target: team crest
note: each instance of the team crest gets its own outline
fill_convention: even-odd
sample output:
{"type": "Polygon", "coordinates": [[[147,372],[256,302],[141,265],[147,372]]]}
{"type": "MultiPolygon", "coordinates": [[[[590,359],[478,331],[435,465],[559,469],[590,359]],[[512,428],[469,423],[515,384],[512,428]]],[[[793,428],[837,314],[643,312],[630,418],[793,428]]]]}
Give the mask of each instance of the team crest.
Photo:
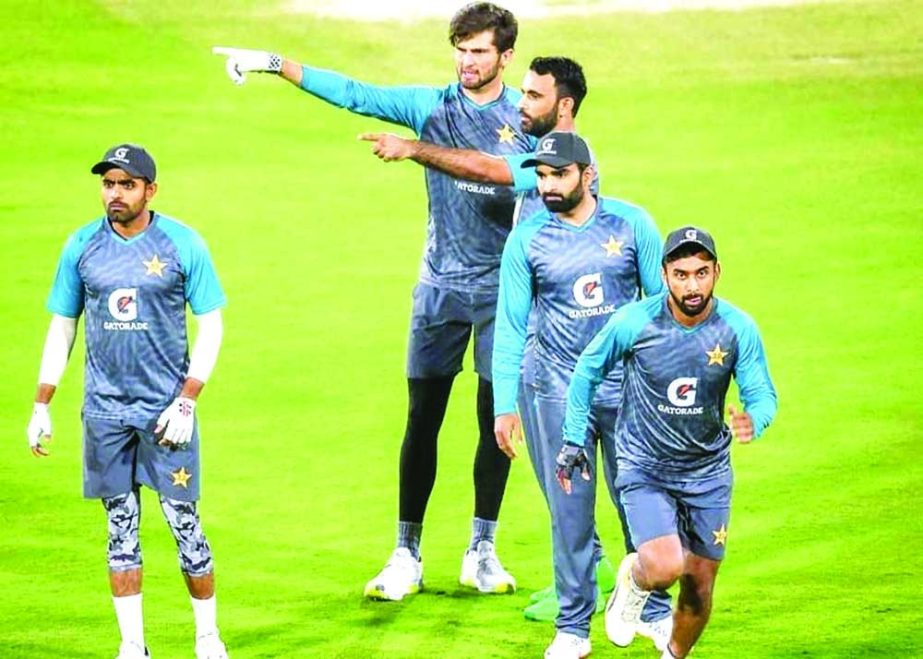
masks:
{"type": "Polygon", "coordinates": [[[515,135],[515,133],[508,124],[504,124],[502,128],[495,130],[498,134],[499,138],[499,143],[504,143],[512,145],[515,135]]]}
{"type": "Polygon", "coordinates": [[[716,545],[726,546],[727,537],[728,535],[726,525],[722,524],[720,528],[712,532],[714,537],[713,544],[716,545]]]}
{"type": "Polygon", "coordinates": [[[163,278],[163,273],[168,263],[164,261],[160,261],[156,254],[149,260],[142,260],[142,262],[146,268],[146,275],[156,275],[163,278]]]}
{"type": "Polygon", "coordinates": [[[188,489],[188,482],[192,477],[192,473],[185,470],[185,466],[182,466],[174,472],[171,472],[172,482],[173,486],[188,489]]]}
{"type": "Polygon", "coordinates": [[[715,365],[724,366],[724,359],[730,352],[722,350],[720,343],[716,343],[716,346],[710,351],[706,351],[706,355],[708,356],[708,366],[715,365]]]}

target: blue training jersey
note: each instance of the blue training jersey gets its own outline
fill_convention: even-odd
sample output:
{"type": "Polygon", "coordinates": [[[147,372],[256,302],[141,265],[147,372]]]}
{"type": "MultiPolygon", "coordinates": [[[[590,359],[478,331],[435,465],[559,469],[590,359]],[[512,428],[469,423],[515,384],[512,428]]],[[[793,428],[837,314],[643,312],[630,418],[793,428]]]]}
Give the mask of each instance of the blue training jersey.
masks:
{"type": "Polygon", "coordinates": [[[127,240],[118,235],[105,217],[95,220],[70,236],[61,255],[47,307],[53,313],[74,319],[84,314],[86,350],[84,414],[91,417],[147,420],[157,416],[179,392],[185,379],[188,362],[186,302],[197,316],[224,306],[226,301],[205,243],[195,231],[172,218],[153,212],[151,223],[144,232],[127,240]]]}
{"type": "MultiPolygon", "coordinates": [[[[480,106],[464,95],[461,85],[456,83],[440,88],[421,86],[380,87],[356,81],[337,73],[305,66],[301,85],[302,89],[332,104],[358,114],[374,117],[411,128],[423,140],[446,147],[477,150],[496,155],[532,152],[536,140],[519,132],[520,119],[517,107],[520,93],[505,86],[498,100],[480,106]]],[[[516,198],[511,187],[460,180],[432,168],[425,168],[429,212],[426,241],[420,275],[421,282],[463,291],[496,293],[498,285],[500,256],[511,227],[516,198]]]]}
{"type": "MultiPolygon", "coordinates": [[[[580,353],[616,310],[638,299],[642,290],[648,295],[659,293],[663,286],[660,271],[662,249],[660,237],[651,217],[640,207],[615,199],[599,197],[596,211],[582,226],[576,227],[561,220],[547,209],[515,227],[503,252],[494,342],[493,373],[495,414],[514,412],[522,362],[530,330],[529,355],[531,373],[524,374],[542,397],[564,400],[567,386],[580,353]]],[[[597,402],[616,404],[620,397],[621,369],[613,369],[596,397],[597,402]]]]}
{"type": "Polygon", "coordinates": [[[737,382],[744,407],[752,419],[756,438],[771,423],[777,408],[777,396],[769,374],[761,338],[753,319],[726,301],[716,298],[709,318],[689,329],[677,323],[667,305],[668,291],[660,295],[627,306],[612,316],[579,358],[567,396],[565,442],[577,437],[582,444],[593,392],[607,372],[624,364],[624,392],[616,429],[616,445],[619,469],[639,468],[662,477],[689,480],[709,478],[730,469],[731,432],[723,420],[725,399],[732,375],[737,382]]]}

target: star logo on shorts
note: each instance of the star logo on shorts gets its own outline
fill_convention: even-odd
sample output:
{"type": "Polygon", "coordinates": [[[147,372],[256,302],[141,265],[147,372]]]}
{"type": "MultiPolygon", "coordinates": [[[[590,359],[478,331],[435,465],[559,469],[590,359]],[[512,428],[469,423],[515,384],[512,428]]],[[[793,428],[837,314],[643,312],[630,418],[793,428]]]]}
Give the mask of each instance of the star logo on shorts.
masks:
{"type": "Polygon", "coordinates": [[[600,244],[606,251],[606,257],[617,256],[622,255],[622,251],[623,242],[616,240],[614,236],[610,234],[608,241],[600,244]]]}
{"type": "Polygon", "coordinates": [[[716,343],[715,349],[705,352],[709,359],[707,365],[724,365],[724,358],[729,354],[728,351],[723,351],[719,343],[716,343]]]}
{"type": "Polygon", "coordinates": [[[171,473],[173,480],[173,486],[179,487],[188,488],[188,481],[192,478],[192,474],[186,471],[184,466],[171,473]]]}
{"type": "Polygon", "coordinates": [[[156,275],[163,278],[163,273],[168,263],[159,260],[158,256],[155,254],[149,261],[142,260],[142,262],[146,267],[146,275],[156,275]]]}
{"type": "Polygon", "coordinates": [[[499,143],[513,144],[515,133],[508,124],[504,124],[502,128],[496,130],[499,136],[499,143]]]}
{"type": "Polygon", "coordinates": [[[714,545],[719,545],[726,546],[726,542],[728,533],[727,532],[726,525],[722,524],[720,528],[716,531],[712,531],[714,538],[714,545]]]}

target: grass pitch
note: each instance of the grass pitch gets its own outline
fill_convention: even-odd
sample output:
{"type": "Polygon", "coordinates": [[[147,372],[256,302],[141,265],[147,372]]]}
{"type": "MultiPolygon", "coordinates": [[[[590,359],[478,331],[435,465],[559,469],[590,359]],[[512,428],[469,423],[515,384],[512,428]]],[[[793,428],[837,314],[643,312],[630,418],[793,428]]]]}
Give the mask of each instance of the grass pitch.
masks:
{"type": "MultiPolygon", "coordinates": [[[[192,223],[206,237],[230,299],[222,359],[200,403],[205,468],[202,516],[217,559],[219,623],[234,657],[537,657],[552,636],[553,627],[522,620],[528,594],[550,580],[548,518],[528,464],[515,464],[501,518],[500,554],[522,589],[511,597],[482,597],[456,584],[472,508],[471,463],[475,447],[474,382],[470,369],[458,379],[440,443],[440,471],[425,527],[426,592],[402,604],[363,602],[360,590],[391,552],[396,512],[398,452],[405,408],[403,368],[407,323],[425,225],[422,173],[414,163],[381,164],[354,135],[380,125],[327,106],[281,82],[256,75],[241,89],[228,83],[212,44],[263,47],[374,82],[443,84],[453,78],[445,21],[409,25],[351,23],[283,13],[283,3],[143,1],[129,3],[70,1],[7,3],[0,10],[0,123],[4,140],[0,164],[2,345],[0,488],[0,657],[102,657],[115,655],[117,632],[106,584],[104,514],[99,504],[80,499],[81,338],[52,409],[57,433],[51,458],[39,461],[29,455],[23,436],[48,317],[43,304],[65,235],[100,213],[97,181],[87,171],[108,146],[126,139],[146,144],[158,161],[161,190],[153,207],[192,223]]],[[[736,490],[728,555],[719,578],[712,622],[696,649],[696,657],[882,657],[923,655],[919,594],[923,545],[920,378],[923,181],[923,13],[918,2],[873,0],[732,12],[681,12],[522,22],[518,53],[506,80],[516,86],[533,55],[568,54],[584,64],[591,90],[577,120],[601,162],[604,193],[642,203],[664,231],[692,221],[715,234],[725,270],[718,293],[752,313],[761,327],[781,405],[777,421],[758,445],[735,448],[736,490]]],[[[152,495],[145,493],[143,525],[147,641],[157,659],[192,656],[192,619],[171,541],[152,495]]],[[[592,634],[596,657],[656,657],[646,641],[615,650],[596,617],[592,634]]],[[[613,509],[600,501],[600,529],[614,555],[620,545],[613,509]]]]}

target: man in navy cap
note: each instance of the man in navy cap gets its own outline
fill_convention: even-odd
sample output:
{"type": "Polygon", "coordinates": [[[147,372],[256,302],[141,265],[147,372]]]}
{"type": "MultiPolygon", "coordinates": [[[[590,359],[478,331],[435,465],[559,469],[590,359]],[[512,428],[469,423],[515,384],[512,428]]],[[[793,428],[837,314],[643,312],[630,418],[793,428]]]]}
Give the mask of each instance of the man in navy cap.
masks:
{"type": "Polygon", "coordinates": [[[669,233],[663,249],[662,275],[667,291],[619,309],[580,355],[568,390],[563,445],[557,457],[559,483],[566,492],[580,482],[571,480],[575,469],[588,479],[588,461],[582,445],[595,390],[610,370],[620,365],[624,373],[621,409],[616,425],[617,487],[636,553],[628,554],[619,569],[616,587],[606,607],[606,633],[615,645],[626,647],[635,636],[641,611],[652,590],[668,588],[679,580],[680,591],[673,617],[672,633],[661,659],[686,658],[709,620],[715,578],[726,549],[733,477],[729,455],[732,437],[745,444],[759,437],[774,417],[778,405],[757,326],[749,316],[712,293],[721,271],[713,238],[701,228],[686,226],[669,233]],[[743,411],[730,404],[727,425],[724,419],[725,400],[732,376],[738,384],[743,411]]]}
{"type": "Polygon", "coordinates": [[[112,147],[90,170],[101,177],[101,193],[105,214],[73,233],[64,247],[47,304],[52,318],[45,342],[32,418],[26,432],[34,456],[47,456],[52,430],[49,407],[74,343],[78,317],[84,315],[86,340],[85,393],[82,411],[83,437],[84,497],[101,499],[107,514],[109,580],[121,636],[118,659],[136,659],[150,656],[144,641],[141,597],[142,565],[139,535],[141,484],[155,490],[178,547],[180,565],[191,597],[196,626],[196,659],[223,659],[228,656],[216,625],[215,587],[211,551],[196,513],[200,482],[198,429],[195,418],[196,401],[217,360],[222,334],[221,308],[227,303],[204,242],[193,229],[148,207],[157,190],[155,161],[144,148],[130,143],[112,147]],[[187,302],[198,321],[198,335],[189,357],[185,311],[187,302]]]}

